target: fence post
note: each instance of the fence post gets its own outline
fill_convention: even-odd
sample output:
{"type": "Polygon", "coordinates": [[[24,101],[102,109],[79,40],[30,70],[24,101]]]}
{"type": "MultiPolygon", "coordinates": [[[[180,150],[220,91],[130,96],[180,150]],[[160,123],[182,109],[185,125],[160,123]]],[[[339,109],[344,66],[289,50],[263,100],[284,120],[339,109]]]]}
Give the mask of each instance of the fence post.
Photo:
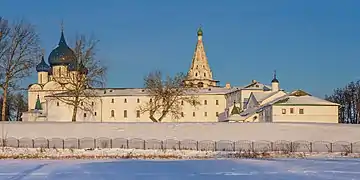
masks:
{"type": "Polygon", "coordinates": [[[293,142],[291,140],[290,145],[290,152],[291,152],[295,151],[293,149],[293,142]]]}
{"type": "Polygon", "coordinates": [[[162,139],[161,142],[161,150],[164,150],[164,143],[162,139]]]}
{"type": "Polygon", "coordinates": [[[143,149],[146,150],[146,140],[143,140],[143,149]]]}
{"type": "Polygon", "coordinates": [[[334,143],[330,142],[330,153],[334,152],[333,151],[333,144],[334,143]]]}
{"type": "Polygon", "coordinates": [[[35,148],[35,142],[33,138],[32,141],[32,148],[35,148]]]}
{"type": "Polygon", "coordinates": [[[233,145],[233,150],[235,153],[236,149],[236,142],[234,140],[233,145]]]}
{"type": "Polygon", "coordinates": [[[181,149],[181,142],[182,141],[178,140],[178,147],[180,151],[181,149]]]}
{"type": "Polygon", "coordinates": [[[274,142],[271,141],[270,144],[270,151],[273,152],[274,150],[274,142]]]}
{"type": "Polygon", "coordinates": [[[78,139],[78,149],[82,149],[79,147],[81,146],[80,141],[80,139],[78,139]]]}
{"type": "Polygon", "coordinates": [[[199,143],[200,142],[196,141],[196,150],[199,151],[199,143]]]}
{"type": "Polygon", "coordinates": [[[49,139],[46,139],[47,144],[47,148],[50,149],[50,144],[49,139]]]}
{"type": "Polygon", "coordinates": [[[126,149],[129,149],[129,141],[130,140],[126,139],[126,149]]]}
{"type": "Polygon", "coordinates": [[[214,141],[214,151],[217,151],[217,141],[214,141]]]}
{"type": "Polygon", "coordinates": [[[353,153],[353,143],[350,143],[350,153],[353,153]]]}
{"type": "Polygon", "coordinates": [[[254,141],[252,141],[251,146],[252,151],[255,152],[255,148],[254,143],[255,145],[254,141]]]}
{"type": "Polygon", "coordinates": [[[97,143],[96,142],[96,138],[94,138],[94,146],[93,144],[95,150],[97,143]]]}
{"type": "Polygon", "coordinates": [[[113,146],[113,139],[111,137],[110,142],[110,147],[112,150],[113,146]]]}
{"type": "Polygon", "coordinates": [[[65,139],[62,139],[62,144],[64,150],[65,148],[65,139]]]}
{"type": "Polygon", "coordinates": [[[21,140],[17,139],[17,146],[19,149],[20,145],[20,141],[21,140]]]}
{"type": "Polygon", "coordinates": [[[309,150],[311,154],[313,151],[313,144],[314,143],[310,142],[310,149],[309,150]]]}

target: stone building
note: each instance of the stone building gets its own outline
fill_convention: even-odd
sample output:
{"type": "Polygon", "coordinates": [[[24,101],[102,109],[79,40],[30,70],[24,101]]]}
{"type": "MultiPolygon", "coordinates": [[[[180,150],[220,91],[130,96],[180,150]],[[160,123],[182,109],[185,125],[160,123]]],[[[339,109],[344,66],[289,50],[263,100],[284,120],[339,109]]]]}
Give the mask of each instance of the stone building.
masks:
{"type": "MultiPolygon", "coordinates": [[[[191,66],[188,72],[185,84],[201,88],[196,93],[201,105],[195,108],[186,103],[182,103],[183,107],[183,111],[180,119],[175,120],[170,117],[164,117],[164,122],[241,122],[275,122],[279,121],[300,122],[304,121],[309,122],[326,122],[337,123],[337,105],[318,98],[313,97],[306,93],[301,96],[296,96],[296,92],[288,93],[280,89],[279,82],[275,74],[270,86],[261,83],[253,79],[250,84],[242,87],[232,87],[228,82],[225,87],[219,86],[219,81],[215,80],[205,52],[203,40],[203,32],[200,27],[197,32],[197,42],[192,60],[191,66]],[[285,108],[287,113],[283,114],[285,108]]],[[[54,95],[64,92],[64,87],[67,86],[66,79],[75,74],[80,73],[86,76],[87,70],[80,62],[81,68],[75,68],[76,62],[74,52],[66,43],[64,32],[61,30],[60,39],[57,47],[49,55],[47,64],[43,55],[36,69],[38,76],[38,82],[30,85],[28,89],[28,112],[23,114],[23,121],[60,121],[67,122],[71,121],[72,113],[72,108],[62,102],[55,99],[54,95]],[[58,78],[64,79],[63,83],[59,83],[53,79],[58,78]]],[[[96,90],[98,97],[92,101],[93,111],[91,112],[79,110],[77,114],[77,121],[94,122],[151,122],[148,114],[141,114],[138,108],[141,104],[151,100],[144,90],[140,88],[106,88],[96,90]]]]}

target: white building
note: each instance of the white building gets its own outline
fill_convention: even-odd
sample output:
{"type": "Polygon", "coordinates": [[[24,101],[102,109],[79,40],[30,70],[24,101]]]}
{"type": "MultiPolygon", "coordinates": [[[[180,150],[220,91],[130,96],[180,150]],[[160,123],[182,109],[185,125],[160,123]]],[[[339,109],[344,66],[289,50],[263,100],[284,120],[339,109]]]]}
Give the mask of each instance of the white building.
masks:
{"type": "MultiPolygon", "coordinates": [[[[175,121],[182,122],[223,122],[227,121],[246,122],[268,122],[287,121],[296,122],[300,121],[315,122],[337,122],[337,105],[308,95],[304,96],[293,96],[295,93],[286,93],[279,88],[279,82],[275,76],[270,87],[254,80],[252,80],[250,84],[243,87],[232,87],[228,83],[224,88],[218,85],[219,81],[213,79],[213,75],[204,49],[203,38],[203,32],[200,27],[197,33],[198,38],[190,69],[189,68],[186,84],[195,86],[201,89],[196,93],[201,105],[195,108],[188,104],[184,103],[181,114],[181,118],[175,121]],[[282,109],[286,109],[284,114],[282,109]]],[[[50,54],[48,58],[49,66],[45,61],[43,56],[36,68],[38,75],[38,82],[30,85],[28,91],[28,112],[24,113],[23,118],[24,121],[71,121],[72,113],[72,108],[53,97],[64,92],[64,87],[67,84],[59,84],[52,79],[57,78],[67,78],[76,73],[81,73],[86,75],[87,71],[85,67],[79,70],[74,67],[74,52],[68,47],[62,30],[58,46],[50,54]]],[[[141,104],[150,100],[149,96],[145,93],[144,89],[134,88],[107,88],[103,89],[96,89],[97,97],[93,99],[91,112],[87,112],[79,110],[77,114],[77,121],[110,122],[151,122],[148,114],[140,114],[138,108],[141,104]]],[[[165,117],[163,122],[174,122],[175,120],[170,117],[165,117]]]]}

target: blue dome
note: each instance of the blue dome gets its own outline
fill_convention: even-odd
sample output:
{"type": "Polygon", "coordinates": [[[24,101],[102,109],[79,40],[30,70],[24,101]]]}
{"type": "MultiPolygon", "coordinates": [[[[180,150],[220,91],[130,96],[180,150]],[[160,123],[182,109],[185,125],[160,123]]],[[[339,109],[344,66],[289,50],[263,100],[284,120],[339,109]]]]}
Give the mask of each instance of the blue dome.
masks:
{"type": "Polygon", "coordinates": [[[36,70],[38,72],[48,72],[50,68],[48,64],[45,62],[44,57],[43,55],[41,61],[38,65],[37,63],[36,70]]]}
{"type": "Polygon", "coordinates": [[[64,33],[62,31],[61,33],[61,37],[57,47],[51,52],[48,58],[48,63],[49,61],[50,66],[63,65],[67,65],[74,61],[76,59],[75,56],[74,52],[67,44],[64,37],[64,33]]]}

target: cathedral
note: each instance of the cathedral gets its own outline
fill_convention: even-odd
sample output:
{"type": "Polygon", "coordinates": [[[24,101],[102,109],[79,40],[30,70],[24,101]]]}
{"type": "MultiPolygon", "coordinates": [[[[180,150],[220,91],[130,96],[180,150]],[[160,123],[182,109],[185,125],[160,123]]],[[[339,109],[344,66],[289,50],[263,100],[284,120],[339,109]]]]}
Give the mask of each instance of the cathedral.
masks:
{"type": "MultiPolygon", "coordinates": [[[[280,84],[275,72],[269,86],[253,79],[248,85],[237,87],[228,83],[223,87],[219,86],[219,81],[213,78],[213,74],[206,53],[203,40],[203,31],[201,27],[197,30],[197,41],[185,84],[191,86],[200,88],[196,93],[201,105],[195,108],[189,104],[181,103],[183,111],[180,118],[175,120],[170,117],[164,117],[163,122],[311,122],[334,123],[338,122],[338,105],[313,96],[302,90],[296,90],[291,92],[287,92],[280,88],[280,84]]],[[[43,121],[70,122],[72,118],[72,107],[54,98],[56,94],[63,93],[68,85],[67,80],[75,75],[81,75],[86,77],[88,70],[82,63],[77,61],[74,52],[66,42],[64,32],[62,28],[58,46],[52,50],[48,58],[48,62],[45,62],[44,53],[36,69],[39,78],[37,82],[28,86],[28,111],[23,114],[23,121],[43,121]]],[[[84,122],[152,122],[149,118],[149,114],[143,114],[137,109],[141,104],[149,101],[150,99],[142,88],[104,88],[106,89],[96,90],[99,96],[93,100],[92,104],[93,108],[92,112],[86,111],[78,110],[77,115],[77,121],[84,122]]]]}

